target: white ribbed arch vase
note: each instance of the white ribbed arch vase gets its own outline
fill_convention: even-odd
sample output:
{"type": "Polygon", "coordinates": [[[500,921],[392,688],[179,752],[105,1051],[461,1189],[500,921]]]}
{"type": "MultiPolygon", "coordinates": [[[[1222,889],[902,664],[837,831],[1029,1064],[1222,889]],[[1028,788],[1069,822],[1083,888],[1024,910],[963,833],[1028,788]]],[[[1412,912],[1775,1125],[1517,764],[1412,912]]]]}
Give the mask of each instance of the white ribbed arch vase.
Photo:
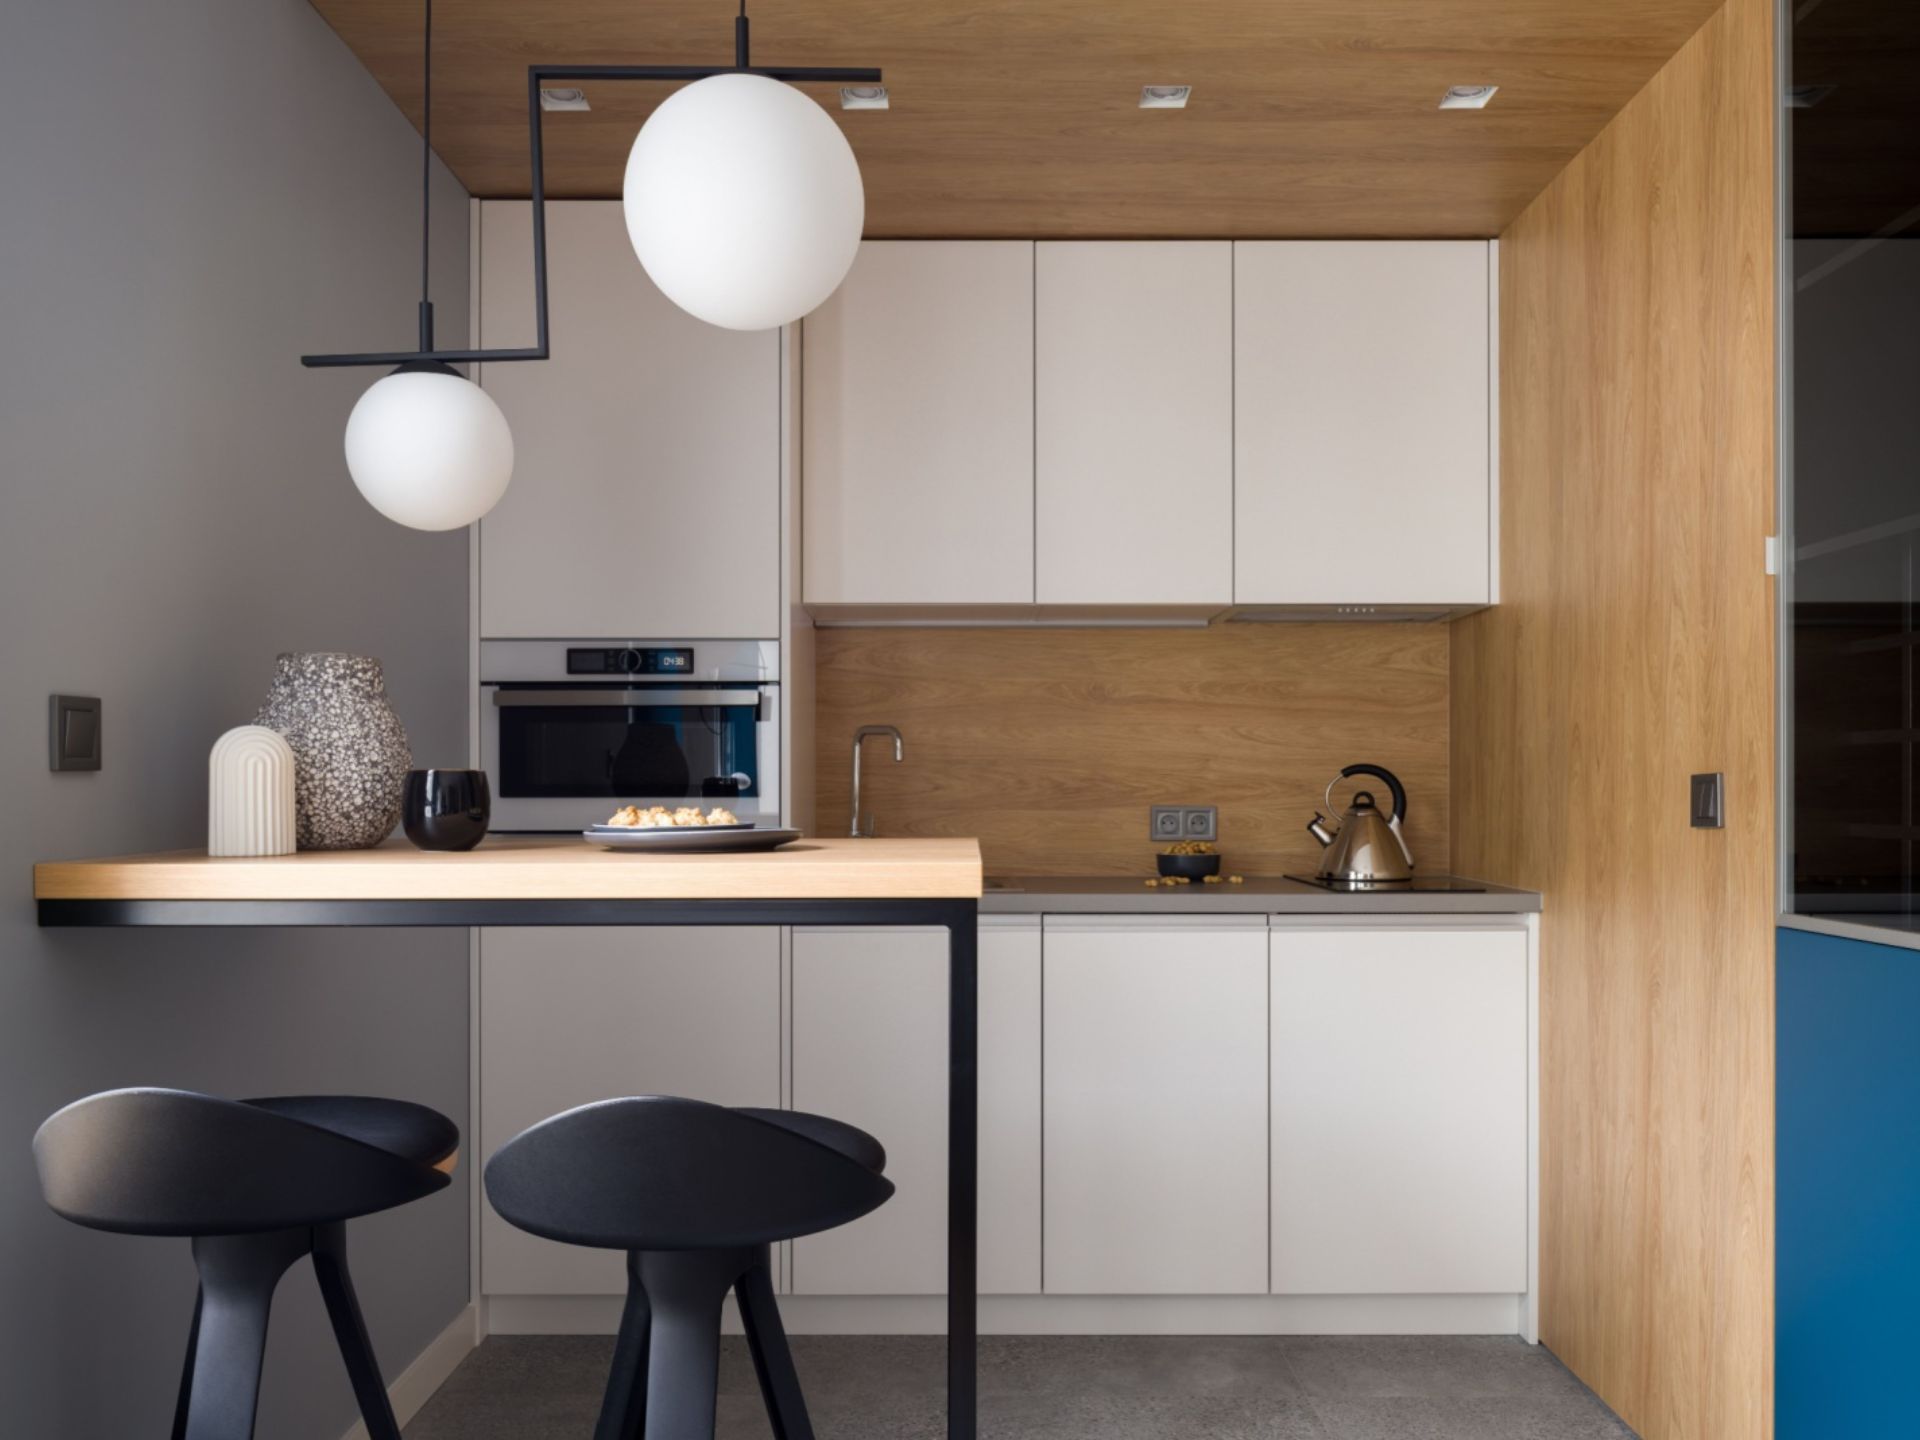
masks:
{"type": "Polygon", "coordinates": [[[229,857],[292,854],[296,847],[295,814],[295,757],[286,739],[274,730],[258,725],[244,725],[226,732],[214,743],[209,761],[208,855],[229,857]]]}

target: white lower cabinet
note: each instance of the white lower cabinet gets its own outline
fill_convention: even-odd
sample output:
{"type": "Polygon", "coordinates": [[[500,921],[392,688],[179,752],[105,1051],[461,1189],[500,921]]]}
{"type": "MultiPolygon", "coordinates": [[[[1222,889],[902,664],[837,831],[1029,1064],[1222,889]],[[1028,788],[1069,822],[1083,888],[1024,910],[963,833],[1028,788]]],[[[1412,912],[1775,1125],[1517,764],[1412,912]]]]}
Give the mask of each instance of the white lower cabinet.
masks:
{"type": "Polygon", "coordinates": [[[1290,928],[1277,921],[1271,935],[1272,1162],[1272,1291],[1277,1294],[1514,1294],[1528,1289],[1528,940],[1519,928],[1290,928]]]}
{"type": "MultiPolygon", "coordinates": [[[[946,1293],[948,1025],[948,947],[946,931],[802,928],[794,930],[792,997],[792,1105],[850,1122],[874,1134],[886,1147],[895,1196],[859,1222],[794,1242],[792,1290],[801,1295],[930,1295],[946,1293]]],[[[1037,918],[982,919],[979,934],[979,1126],[980,1146],[978,1290],[986,1294],[1032,1294],[1040,1287],[1040,932],[1037,918]]]]}
{"type": "MultiPolygon", "coordinates": [[[[780,1103],[780,931],[770,927],[532,927],[483,930],[480,945],[480,1153],[484,1158],[533,1123],[580,1104],[628,1094],[671,1094],[723,1104],[777,1107],[780,1103]]],[[[549,1296],[623,1293],[626,1285],[622,1255],[545,1241],[513,1228],[483,1203],[481,1214],[482,1291],[494,1295],[549,1296]]]]}
{"type": "Polygon", "coordinates": [[[1268,1288],[1267,1104],[1268,954],[1265,916],[1048,918],[1044,943],[1045,1290],[1052,1295],[1187,1295],[1264,1293],[1268,1288]]]}

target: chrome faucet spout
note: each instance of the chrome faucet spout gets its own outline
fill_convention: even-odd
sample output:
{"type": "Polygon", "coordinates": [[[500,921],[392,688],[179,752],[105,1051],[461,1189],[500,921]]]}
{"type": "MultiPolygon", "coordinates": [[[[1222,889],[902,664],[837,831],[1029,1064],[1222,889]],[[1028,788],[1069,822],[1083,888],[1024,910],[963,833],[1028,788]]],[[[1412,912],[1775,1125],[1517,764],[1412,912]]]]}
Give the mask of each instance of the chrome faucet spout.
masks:
{"type": "MultiPolygon", "coordinates": [[[[861,810],[861,760],[864,741],[875,736],[889,736],[893,739],[894,761],[899,764],[904,758],[903,738],[900,731],[891,724],[863,725],[856,730],[852,746],[851,785],[852,814],[849,835],[853,838],[863,837],[861,810]]],[[[870,822],[864,834],[871,836],[872,828],[870,822]]]]}

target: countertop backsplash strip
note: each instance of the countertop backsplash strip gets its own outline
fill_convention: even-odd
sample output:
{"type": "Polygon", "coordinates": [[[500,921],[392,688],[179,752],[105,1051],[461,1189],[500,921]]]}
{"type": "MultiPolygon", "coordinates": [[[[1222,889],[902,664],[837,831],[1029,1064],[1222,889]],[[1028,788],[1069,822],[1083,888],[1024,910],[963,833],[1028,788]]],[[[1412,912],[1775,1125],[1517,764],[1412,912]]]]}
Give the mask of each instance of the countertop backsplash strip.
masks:
{"type": "Polygon", "coordinates": [[[1148,837],[1148,808],[1156,803],[1217,805],[1225,868],[1249,877],[1316,868],[1321,850],[1305,829],[1329,780],[1345,765],[1365,760],[1395,771],[1410,792],[1406,832],[1420,874],[1445,874],[1449,863],[1449,629],[1437,624],[1228,625],[1194,629],[827,629],[817,632],[816,802],[822,833],[843,834],[848,816],[850,738],[860,724],[890,722],[905,734],[905,763],[865,765],[862,804],[883,836],[978,836],[989,875],[1151,875],[1156,846],[1148,837]]]}

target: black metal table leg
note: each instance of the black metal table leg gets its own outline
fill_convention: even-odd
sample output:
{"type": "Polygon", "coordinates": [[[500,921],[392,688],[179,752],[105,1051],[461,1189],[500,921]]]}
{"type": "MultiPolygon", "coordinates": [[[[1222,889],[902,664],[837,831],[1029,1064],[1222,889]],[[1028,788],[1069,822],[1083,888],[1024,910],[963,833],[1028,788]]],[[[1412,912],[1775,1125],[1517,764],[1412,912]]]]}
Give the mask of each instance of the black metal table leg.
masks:
{"type": "Polygon", "coordinates": [[[948,1440],[974,1440],[976,1432],[977,1320],[978,1054],[978,960],[977,905],[968,901],[963,914],[949,922],[950,969],[948,1283],[948,1440]]]}

